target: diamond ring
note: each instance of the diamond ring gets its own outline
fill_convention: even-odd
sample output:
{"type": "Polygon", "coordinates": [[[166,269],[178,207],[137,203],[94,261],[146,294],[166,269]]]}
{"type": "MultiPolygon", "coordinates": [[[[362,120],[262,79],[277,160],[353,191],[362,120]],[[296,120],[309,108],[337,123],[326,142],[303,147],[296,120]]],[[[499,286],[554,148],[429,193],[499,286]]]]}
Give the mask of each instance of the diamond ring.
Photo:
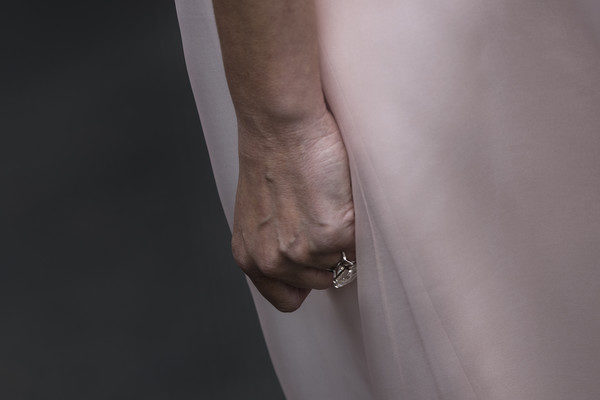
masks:
{"type": "Polygon", "coordinates": [[[333,282],[335,288],[340,288],[350,283],[356,278],[357,274],[357,268],[356,261],[352,261],[348,259],[342,250],[341,255],[342,257],[335,266],[327,270],[333,273],[333,282]]]}

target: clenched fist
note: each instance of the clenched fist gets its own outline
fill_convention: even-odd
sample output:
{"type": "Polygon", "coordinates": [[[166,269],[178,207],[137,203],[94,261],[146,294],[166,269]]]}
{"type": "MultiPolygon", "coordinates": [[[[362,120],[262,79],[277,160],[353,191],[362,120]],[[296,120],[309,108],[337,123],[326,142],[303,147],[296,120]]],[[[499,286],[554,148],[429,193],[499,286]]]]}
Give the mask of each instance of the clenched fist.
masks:
{"type": "Polygon", "coordinates": [[[354,257],[354,214],[347,154],[337,124],[328,110],[319,115],[293,124],[280,123],[248,124],[238,123],[240,168],[235,208],[232,247],[235,260],[265,298],[281,311],[290,312],[297,309],[312,289],[326,289],[332,286],[332,273],[326,270],[336,264],[343,249],[349,257],[354,257]]]}

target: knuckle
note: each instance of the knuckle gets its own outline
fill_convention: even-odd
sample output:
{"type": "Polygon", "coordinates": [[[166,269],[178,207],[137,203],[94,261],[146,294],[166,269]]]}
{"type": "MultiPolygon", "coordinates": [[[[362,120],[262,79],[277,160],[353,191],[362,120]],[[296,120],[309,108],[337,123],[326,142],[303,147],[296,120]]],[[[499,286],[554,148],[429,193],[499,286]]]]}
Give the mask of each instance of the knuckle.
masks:
{"type": "Polygon", "coordinates": [[[280,276],[282,273],[282,259],[277,252],[273,251],[268,251],[267,253],[262,255],[259,259],[258,266],[259,269],[265,276],[274,277],[280,276]]]}
{"type": "Polygon", "coordinates": [[[312,255],[309,247],[305,240],[297,242],[294,246],[288,246],[284,248],[280,247],[280,251],[285,257],[294,262],[300,264],[305,264],[309,263],[312,258],[312,255]]]}
{"type": "Polygon", "coordinates": [[[264,261],[258,264],[259,271],[260,270],[265,276],[272,277],[277,277],[281,274],[281,270],[280,266],[276,263],[269,261],[264,261]]]}
{"type": "Polygon", "coordinates": [[[250,259],[243,245],[239,241],[234,238],[232,240],[231,249],[233,258],[236,264],[244,271],[248,270],[251,265],[250,259]]]}
{"type": "Polygon", "coordinates": [[[354,208],[352,207],[347,210],[344,213],[341,219],[341,222],[343,226],[348,227],[348,226],[353,227],[355,223],[355,215],[354,208]]]}
{"type": "Polygon", "coordinates": [[[341,218],[335,220],[322,226],[315,240],[317,247],[322,250],[334,250],[336,251],[353,243],[354,239],[354,213],[352,209],[343,214],[341,218]]]}
{"type": "Polygon", "coordinates": [[[325,226],[320,233],[319,238],[319,243],[322,247],[329,248],[333,247],[339,239],[340,234],[340,230],[337,224],[330,224],[325,226]]]}
{"type": "Polygon", "coordinates": [[[314,237],[313,241],[314,245],[313,251],[320,254],[324,252],[337,251],[343,242],[343,238],[345,234],[343,230],[339,228],[338,224],[331,224],[321,227],[318,234],[314,237]]]}

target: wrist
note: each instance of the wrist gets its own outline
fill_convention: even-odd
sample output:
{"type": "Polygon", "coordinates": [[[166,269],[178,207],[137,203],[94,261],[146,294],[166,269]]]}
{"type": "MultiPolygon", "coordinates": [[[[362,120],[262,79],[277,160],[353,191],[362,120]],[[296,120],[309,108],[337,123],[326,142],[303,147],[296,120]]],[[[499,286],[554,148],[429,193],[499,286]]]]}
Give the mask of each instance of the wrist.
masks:
{"type": "Polygon", "coordinates": [[[303,118],[282,122],[266,118],[257,123],[248,124],[243,122],[238,122],[238,150],[241,158],[256,159],[263,159],[268,158],[277,159],[282,158],[290,161],[289,157],[297,157],[303,154],[309,154],[317,145],[321,146],[327,143],[340,141],[338,126],[329,110],[324,106],[320,111],[307,115],[303,118]]]}

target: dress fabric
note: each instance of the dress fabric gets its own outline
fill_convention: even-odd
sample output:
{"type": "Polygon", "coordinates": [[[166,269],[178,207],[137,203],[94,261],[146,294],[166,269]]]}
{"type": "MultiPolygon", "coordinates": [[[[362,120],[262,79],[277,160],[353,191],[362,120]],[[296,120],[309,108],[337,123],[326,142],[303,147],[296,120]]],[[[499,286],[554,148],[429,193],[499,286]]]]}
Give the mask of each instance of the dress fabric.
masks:
{"type": "MultiPolygon", "coordinates": [[[[313,291],[299,310],[290,314],[279,313],[250,286],[274,368],[288,400],[320,399],[485,400],[600,400],[600,3],[596,0],[349,0],[317,0],[322,76],[325,96],[339,125],[349,154],[356,215],[358,281],[339,290],[313,291]]],[[[220,48],[210,0],[176,0],[187,65],[221,200],[231,227],[237,176],[236,122],[220,55],[220,48]]]]}

